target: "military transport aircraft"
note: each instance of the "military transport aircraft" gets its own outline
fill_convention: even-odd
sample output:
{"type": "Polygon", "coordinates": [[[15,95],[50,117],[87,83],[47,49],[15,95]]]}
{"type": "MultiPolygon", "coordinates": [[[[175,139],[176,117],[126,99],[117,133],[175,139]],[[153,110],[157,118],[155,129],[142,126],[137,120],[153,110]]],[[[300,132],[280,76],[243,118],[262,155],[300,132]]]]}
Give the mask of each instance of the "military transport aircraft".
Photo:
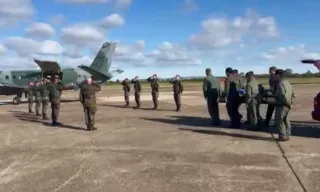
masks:
{"type": "Polygon", "coordinates": [[[69,68],[61,69],[58,63],[54,61],[47,61],[33,60],[37,63],[41,70],[22,70],[0,71],[0,95],[17,95],[13,100],[13,104],[20,104],[22,95],[26,91],[24,91],[28,86],[28,82],[33,81],[40,81],[42,77],[49,75],[54,75],[58,74],[62,82],[65,86],[64,90],[78,90],[80,85],[89,77],[92,77],[93,81],[102,84],[109,80],[115,76],[120,74],[125,71],[119,69],[108,72],[111,64],[112,56],[114,52],[116,47],[116,43],[105,42],[102,46],[95,58],[90,66],[81,65],[76,68],[69,68]]]}

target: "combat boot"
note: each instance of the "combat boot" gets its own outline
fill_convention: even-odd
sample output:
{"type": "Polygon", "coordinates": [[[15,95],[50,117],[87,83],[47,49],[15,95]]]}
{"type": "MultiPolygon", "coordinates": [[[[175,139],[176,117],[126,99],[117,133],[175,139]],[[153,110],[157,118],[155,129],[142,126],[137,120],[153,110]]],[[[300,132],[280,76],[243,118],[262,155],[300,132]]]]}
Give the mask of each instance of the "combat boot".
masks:
{"type": "Polygon", "coordinates": [[[289,141],[289,136],[283,136],[279,135],[278,140],[280,142],[284,142],[289,141]]]}
{"type": "Polygon", "coordinates": [[[42,115],[38,112],[36,112],[36,116],[40,116],[42,115]]]}
{"type": "Polygon", "coordinates": [[[33,113],[34,112],[30,109],[29,108],[29,113],[33,113]]]}

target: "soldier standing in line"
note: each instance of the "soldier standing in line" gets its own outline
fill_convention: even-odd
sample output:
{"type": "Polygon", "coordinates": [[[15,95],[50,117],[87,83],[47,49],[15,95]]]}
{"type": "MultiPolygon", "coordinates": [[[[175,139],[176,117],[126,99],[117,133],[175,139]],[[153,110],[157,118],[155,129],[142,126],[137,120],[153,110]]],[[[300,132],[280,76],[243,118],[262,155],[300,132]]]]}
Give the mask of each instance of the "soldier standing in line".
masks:
{"type": "Polygon", "coordinates": [[[97,129],[98,128],[94,127],[95,123],[95,114],[97,110],[96,105],[96,93],[100,91],[101,90],[101,86],[95,83],[93,83],[91,78],[88,78],[86,83],[81,86],[80,92],[79,99],[83,106],[85,115],[85,120],[87,128],[88,131],[97,130],[97,129]]]}
{"type": "Polygon", "coordinates": [[[231,123],[229,126],[231,128],[240,128],[241,124],[240,125],[241,120],[241,116],[238,110],[239,110],[240,97],[238,91],[238,89],[242,87],[241,82],[241,80],[234,75],[233,76],[233,71],[230,67],[226,69],[226,74],[227,78],[225,80],[225,90],[226,96],[225,94],[226,105],[229,117],[230,117],[231,123]]]}
{"type": "Polygon", "coordinates": [[[285,71],[280,69],[278,69],[275,73],[275,79],[279,82],[276,84],[275,93],[275,97],[273,97],[263,98],[269,103],[271,103],[275,105],[275,123],[276,127],[279,131],[279,136],[278,140],[283,142],[284,141],[288,141],[291,134],[291,126],[289,118],[289,113],[294,103],[295,96],[291,85],[289,81],[285,79],[285,71]]]}
{"type": "Polygon", "coordinates": [[[134,93],[135,99],[136,105],[137,103],[136,109],[139,109],[141,106],[140,99],[140,95],[142,88],[141,83],[138,76],[137,76],[133,79],[132,79],[131,83],[134,84],[134,88],[135,92],[134,93]]]}
{"type": "Polygon", "coordinates": [[[28,99],[28,109],[29,113],[33,113],[32,106],[33,108],[33,104],[34,90],[34,84],[33,82],[29,82],[28,84],[28,88],[26,90],[27,95],[28,99]]]}
{"type": "MultiPolygon", "coordinates": [[[[245,88],[246,80],[246,78],[241,76],[240,74],[239,76],[239,71],[237,69],[233,69],[233,75],[238,78],[239,78],[241,83],[241,87],[239,88],[245,88]]],[[[244,123],[248,124],[248,114],[246,114],[247,118],[247,121],[244,123]]],[[[242,99],[240,103],[239,102],[239,107],[240,107],[242,103],[242,99]]],[[[239,113],[242,120],[243,115],[239,113]]]]}
{"type": "Polygon", "coordinates": [[[130,99],[129,96],[130,98],[130,93],[131,87],[130,87],[128,78],[127,78],[122,82],[124,93],[124,98],[126,103],[125,107],[129,107],[130,103],[130,99]]]}
{"type": "Polygon", "coordinates": [[[58,122],[60,106],[61,96],[64,85],[61,82],[58,75],[57,74],[54,78],[53,83],[54,84],[50,85],[49,92],[49,99],[51,104],[52,114],[51,112],[52,120],[52,125],[55,126],[62,124],[58,122]]]}
{"type": "Polygon", "coordinates": [[[219,101],[220,91],[220,82],[218,78],[213,76],[210,68],[207,68],[205,72],[206,74],[206,76],[203,81],[203,92],[204,96],[207,101],[207,105],[210,116],[212,120],[212,124],[215,125],[220,125],[219,108],[218,99],[219,101]]]}
{"type": "MultiPolygon", "coordinates": [[[[276,77],[275,74],[276,70],[277,70],[275,66],[273,66],[269,68],[269,75],[270,73],[269,80],[269,84],[270,90],[274,95],[276,90],[275,89],[277,82],[278,82],[276,77]]],[[[270,123],[270,121],[272,117],[275,107],[275,105],[273,104],[268,104],[266,115],[265,121],[264,124],[268,127],[270,123]]]]}
{"type": "Polygon", "coordinates": [[[184,89],[182,84],[180,80],[180,76],[178,75],[177,75],[169,81],[171,82],[169,83],[173,84],[174,101],[175,101],[176,106],[176,110],[178,113],[181,109],[181,94],[183,93],[183,89],[184,89]]]}
{"type": "Polygon", "coordinates": [[[154,104],[154,108],[152,109],[156,110],[158,109],[158,105],[159,89],[159,82],[156,74],[152,75],[154,76],[148,78],[147,81],[150,82],[151,86],[151,91],[152,99],[154,104]]]}
{"type": "Polygon", "coordinates": [[[39,82],[37,82],[34,88],[34,92],[35,100],[36,105],[35,106],[36,116],[41,116],[40,112],[41,104],[41,96],[40,89],[41,83],[39,82]]]}
{"type": "Polygon", "coordinates": [[[44,120],[48,120],[49,118],[47,116],[47,110],[49,103],[49,87],[51,83],[49,79],[52,77],[50,76],[46,76],[48,77],[44,77],[43,80],[42,85],[40,87],[40,91],[42,102],[42,117],[44,120]]]}
{"type": "Polygon", "coordinates": [[[259,84],[256,80],[252,71],[251,71],[246,74],[247,82],[245,90],[246,90],[246,104],[248,119],[249,126],[249,130],[257,130],[259,129],[259,125],[261,122],[259,110],[260,104],[260,99],[259,88],[258,84],[259,84]]]}

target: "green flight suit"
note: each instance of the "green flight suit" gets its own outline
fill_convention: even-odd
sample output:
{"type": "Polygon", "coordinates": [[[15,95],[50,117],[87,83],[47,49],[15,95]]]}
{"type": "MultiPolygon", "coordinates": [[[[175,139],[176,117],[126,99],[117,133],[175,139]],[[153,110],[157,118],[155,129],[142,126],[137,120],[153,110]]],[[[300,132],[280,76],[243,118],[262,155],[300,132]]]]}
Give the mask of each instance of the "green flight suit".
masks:
{"type": "Polygon", "coordinates": [[[138,80],[133,79],[131,82],[133,85],[134,83],[134,91],[135,91],[134,93],[136,105],[137,105],[136,108],[140,108],[141,106],[140,96],[142,89],[141,82],[138,80]]]}
{"type": "Polygon", "coordinates": [[[150,77],[146,80],[150,82],[151,88],[151,93],[154,106],[153,110],[154,108],[154,110],[158,109],[158,105],[159,89],[159,83],[158,79],[154,79],[150,77]]]}
{"type": "MultiPolygon", "coordinates": [[[[268,104],[266,115],[265,122],[265,123],[268,127],[270,123],[270,121],[272,118],[273,113],[275,108],[275,105],[273,104],[268,104]]],[[[273,94],[275,93],[277,81],[274,75],[270,75],[269,80],[269,86],[270,90],[273,94]]]]}
{"type": "Polygon", "coordinates": [[[125,106],[128,107],[130,104],[130,92],[131,88],[128,81],[126,80],[125,79],[122,83],[124,92],[124,97],[126,104],[125,106]]]}
{"type": "Polygon", "coordinates": [[[44,120],[48,119],[47,115],[47,111],[49,103],[49,87],[51,83],[48,82],[46,83],[41,84],[40,88],[39,88],[41,96],[42,102],[42,114],[44,120]]]}
{"type": "Polygon", "coordinates": [[[48,86],[49,88],[49,100],[51,104],[51,110],[52,110],[51,114],[52,120],[52,124],[53,126],[61,124],[58,122],[60,107],[61,96],[64,85],[61,83],[55,83],[48,86]]]}
{"type": "Polygon", "coordinates": [[[268,99],[268,103],[275,105],[275,123],[276,127],[279,131],[279,138],[281,139],[285,139],[287,140],[291,134],[291,126],[289,118],[289,113],[291,109],[291,107],[294,102],[295,96],[291,85],[288,80],[282,79],[281,81],[276,84],[275,91],[275,97],[266,98],[268,99]]]}
{"type": "Polygon", "coordinates": [[[244,86],[242,83],[241,79],[234,75],[229,75],[225,80],[225,89],[226,105],[229,117],[230,117],[231,123],[230,127],[240,127],[241,115],[239,112],[239,107],[241,103],[241,99],[238,92],[238,89],[245,87],[244,86]]]}
{"type": "Polygon", "coordinates": [[[92,130],[96,130],[95,126],[94,128],[95,122],[95,115],[97,110],[96,105],[96,93],[100,91],[101,90],[101,86],[95,83],[90,84],[90,85],[86,83],[86,84],[83,85],[80,90],[79,99],[83,106],[85,115],[85,120],[87,128],[87,130],[91,131],[92,130]]]}
{"type": "Polygon", "coordinates": [[[32,85],[33,86],[29,86],[26,90],[28,101],[28,107],[29,113],[33,113],[32,107],[33,107],[34,90],[34,86],[32,85]]]}
{"type": "Polygon", "coordinates": [[[203,94],[205,98],[207,101],[207,106],[209,113],[210,116],[212,120],[212,123],[216,125],[220,125],[219,106],[218,100],[220,95],[220,82],[218,78],[211,75],[209,75],[203,79],[203,94]]]}
{"type": "Polygon", "coordinates": [[[37,116],[41,116],[40,111],[42,99],[41,100],[40,87],[42,85],[37,85],[33,87],[35,88],[34,89],[35,103],[36,103],[35,108],[36,114],[37,116]]]}
{"type": "Polygon", "coordinates": [[[246,101],[247,113],[248,117],[249,129],[256,130],[254,129],[258,129],[261,123],[262,119],[260,115],[260,102],[259,83],[253,78],[247,83],[246,88],[246,96],[245,94],[246,101]]]}
{"type": "Polygon", "coordinates": [[[172,85],[173,83],[173,93],[174,99],[176,106],[176,111],[180,111],[181,109],[181,95],[183,92],[184,87],[183,86],[181,82],[181,81],[173,79],[172,79],[169,81],[172,85]]]}

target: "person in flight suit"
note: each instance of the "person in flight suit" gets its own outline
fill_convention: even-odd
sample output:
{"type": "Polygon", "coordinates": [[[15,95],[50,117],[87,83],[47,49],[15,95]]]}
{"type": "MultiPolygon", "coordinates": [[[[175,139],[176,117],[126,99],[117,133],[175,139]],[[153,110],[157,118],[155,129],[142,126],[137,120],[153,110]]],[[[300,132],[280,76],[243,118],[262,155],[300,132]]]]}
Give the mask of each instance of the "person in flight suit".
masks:
{"type": "MultiPolygon", "coordinates": [[[[276,70],[277,70],[275,66],[273,66],[269,68],[269,75],[270,73],[269,79],[269,83],[270,91],[274,94],[276,90],[275,90],[277,82],[278,83],[277,79],[275,75],[276,70]]],[[[275,107],[275,105],[271,103],[272,104],[268,104],[266,115],[265,121],[264,124],[268,127],[270,123],[270,121],[272,117],[275,107]]]]}
{"type": "Polygon", "coordinates": [[[44,120],[48,120],[49,118],[47,116],[47,110],[49,103],[49,88],[51,84],[51,81],[49,80],[51,77],[52,76],[48,76],[43,78],[42,83],[39,89],[40,91],[42,103],[42,117],[44,120]]]}
{"type": "Polygon", "coordinates": [[[203,92],[204,96],[207,101],[207,105],[210,116],[212,120],[212,124],[215,125],[220,125],[219,108],[219,104],[218,104],[220,93],[220,82],[218,78],[213,76],[210,68],[208,68],[205,70],[206,76],[203,81],[203,92]]]}
{"type": "Polygon", "coordinates": [[[258,130],[260,126],[261,120],[259,109],[260,105],[260,101],[259,84],[256,80],[252,71],[251,71],[246,74],[246,76],[247,82],[245,90],[246,105],[248,118],[249,130],[258,130]]]}
{"type": "Polygon", "coordinates": [[[284,141],[288,141],[291,134],[291,126],[289,118],[289,113],[293,105],[294,105],[295,95],[293,91],[292,87],[290,83],[285,77],[285,71],[281,69],[277,69],[275,73],[275,79],[279,82],[276,84],[274,97],[263,98],[269,103],[271,103],[275,105],[275,123],[276,127],[279,131],[279,136],[278,140],[282,142],[284,141]]]}
{"type": "Polygon", "coordinates": [[[129,96],[130,98],[130,93],[131,87],[130,87],[128,78],[127,78],[122,82],[124,93],[124,98],[126,103],[125,107],[129,107],[130,103],[130,99],[129,96]]]}
{"type": "Polygon", "coordinates": [[[147,81],[150,82],[151,87],[151,91],[152,99],[154,104],[154,108],[152,109],[156,110],[158,109],[158,105],[159,89],[159,82],[156,74],[152,75],[154,76],[148,78],[147,81]]]}
{"type": "Polygon", "coordinates": [[[131,83],[134,84],[134,89],[135,93],[134,91],[135,100],[137,107],[136,105],[136,109],[139,109],[141,107],[140,98],[140,94],[142,90],[141,82],[140,81],[138,76],[137,76],[133,79],[132,79],[131,83]]]}
{"type": "Polygon", "coordinates": [[[34,90],[34,84],[33,82],[29,82],[28,84],[28,88],[26,90],[27,95],[28,99],[28,109],[29,113],[33,113],[32,106],[33,108],[33,104],[34,90]]]}
{"type": "Polygon", "coordinates": [[[100,91],[101,90],[101,86],[95,83],[93,83],[91,78],[88,78],[86,83],[81,86],[80,92],[79,99],[83,106],[85,115],[85,119],[88,132],[89,131],[97,130],[98,129],[94,126],[95,124],[95,115],[97,110],[96,105],[96,93],[100,91]]]}
{"type": "Polygon", "coordinates": [[[36,82],[36,85],[34,87],[34,91],[35,101],[36,105],[35,106],[36,116],[41,116],[40,112],[41,104],[41,97],[40,88],[41,84],[40,82],[36,82]]]}
{"type": "Polygon", "coordinates": [[[52,114],[51,112],[52,120],[52,126],[56,126],[62,124],[58,122],[60,106],[61,96],[64,85],[61,82],[58,75],[56,75],[53,80],[53,82],[49,89],[49,99],[51,104],[52,114]]]}
{"type": "Polygon", "coordinates": [[[241,80],[234,75],[233,72],[232,68],[228,67],[230,68],[226,68],[226,74],[227,78],[225,80],[225,95],[226,105],[229,117],[230,117],[231,123],[229,126],[231,128],[238,128],[242,125],[240,123],[241,121],[241,115],[239,112],[239,107],[241,103],[240,97],[238,92],[238,88],[239,89],[243,87],[241,80]]]}
{"type": "Polygon", "coordinates": [[[176,106],[176,110],[178,113],[181,109],[181,95],[183,92],[184,87],[183,86],[180,80],[180,76],[178,75],[177,75],[169,81],[171,82],[169,83],[173,84],[173,91],[174,99],[176,106]]]}

